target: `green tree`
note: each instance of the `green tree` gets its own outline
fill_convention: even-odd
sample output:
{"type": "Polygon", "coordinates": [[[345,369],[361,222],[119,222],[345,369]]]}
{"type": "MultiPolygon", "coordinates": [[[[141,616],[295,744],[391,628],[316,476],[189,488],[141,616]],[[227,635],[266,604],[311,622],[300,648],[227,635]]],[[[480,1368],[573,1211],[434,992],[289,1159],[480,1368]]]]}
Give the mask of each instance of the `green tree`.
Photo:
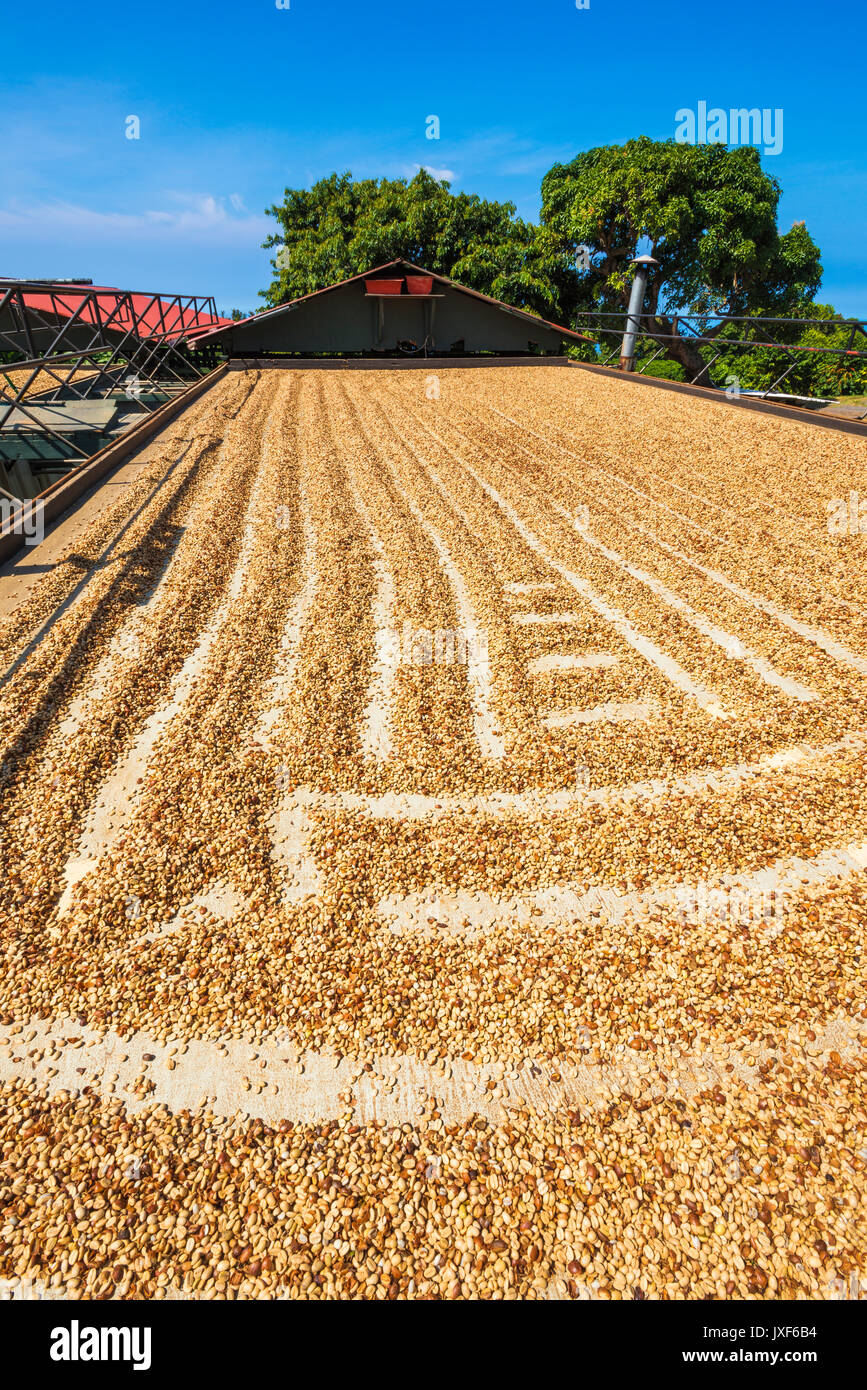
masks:
{"type": "Polygon", "coordinates": [[[706,381],[705,358],[696,343],[678,330],[674,320],[676,310],[720,319],[706,333],[712,339],[725,331],[729,318],[763,309],[766,314],[792,315],[813,298],[821,281],[819,251],[802,222],[781,235],[776,221],[781,186],[761,169],[758,149],[750,146],[690,145],[641,137],[621,145],[595,148],[551,169],[542,181],[542,226],[553,238],[556,250],[573,265],[586,247],[588,264],[578,270],[575,307],[612,311],[626,309],[632,277],[631,258],[648,251],[661,264],[650,273],[642,327],[690,377],[706,381]]]}
{"type": "Polygon", "coordinates": [[[353,180],[350,173],[329,175],[308,189],[285,189],[284,201],[266,210],[279,223],[279,230],[262,244],[267,249],[277,248],[272,283],[259,295],[273,306],[400,258],[449,277],[510,304],[547,316],[556,314],[564,288],[575,299],[575,275],[553,237],[516,217],[514,204],[488,201],[471,194],[452,194],[448,181],[436,179],[423,168],[410,180],[353,180]]]}
{"type": "Polygon", "coordinates": [[[782,373],[787,373],[777,389],[805,396],[834,398],[867,391],[867,338],[862,331],[845,322],[832,306],[810,303],[798,305],[797,316],[814,323],[762,325],[763,315],[757,313],[755,328],[744,331],[745,325],[732,324],[721,334],[714,347],[722,353],[714,368],[721,378],[736,377],[742,389],[767,390],[776,384],[782,373]],[[726,349],[727,338],[755,338],[756,347],[726,349]],[[783,353],[768,343],[780,342],[803,349],[795,354],[783,353]],[[822,351],[828,348],[843,349],[841,353],[822,351]]]}

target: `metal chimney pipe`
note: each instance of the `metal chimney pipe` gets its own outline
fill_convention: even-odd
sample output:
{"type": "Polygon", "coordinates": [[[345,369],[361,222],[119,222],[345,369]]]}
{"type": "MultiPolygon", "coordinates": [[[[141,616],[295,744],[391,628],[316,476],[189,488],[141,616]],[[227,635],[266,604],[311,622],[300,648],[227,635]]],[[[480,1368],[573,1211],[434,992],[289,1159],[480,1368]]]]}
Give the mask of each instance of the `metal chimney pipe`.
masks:
{"type": "Polygon", "coordinates": [[[649,268],[660,263],[648,255],[642,255],[631,262],[636,268],[630,295],[627,322],[622,342],[619,369],[630,372],[634,370],[635,344],[640,325],[640,320],[643,308],[649,268]]]}

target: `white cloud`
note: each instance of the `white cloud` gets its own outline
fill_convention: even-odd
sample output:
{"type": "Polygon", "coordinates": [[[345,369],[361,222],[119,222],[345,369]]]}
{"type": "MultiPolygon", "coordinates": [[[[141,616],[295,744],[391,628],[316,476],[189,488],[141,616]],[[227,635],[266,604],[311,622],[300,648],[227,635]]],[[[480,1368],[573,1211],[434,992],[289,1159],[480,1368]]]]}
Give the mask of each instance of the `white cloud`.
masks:
{"type": "Polygon", "coordinates": [[[454,171],[448,168],[440,168],[428,165],[415,165],[414,168],[416,172],[423,168],[428,173],[437,180],[446,180],[453,183],[459,176],[454,171]]]}
{"type": "MultiPolygon", "coordinates": [[[[264,216],[234,215],[227,209],[225,198],[207,194],[172,193],[165,196],[176,208],[152,208],[129,212],[98,209],[71,202],[24,202],[16,199],[0,211],[0,228],[11,234],[25,235],[37,241],[55,244],[64,240],[85,240],[99,242],[121,238],[138,242],[193,242],[250,247],[263,239],[270,232],[270,224],[264,216]]],[[[237,209],[236,199],[243,206],[237,194],[227,200],[237,209]]]]}

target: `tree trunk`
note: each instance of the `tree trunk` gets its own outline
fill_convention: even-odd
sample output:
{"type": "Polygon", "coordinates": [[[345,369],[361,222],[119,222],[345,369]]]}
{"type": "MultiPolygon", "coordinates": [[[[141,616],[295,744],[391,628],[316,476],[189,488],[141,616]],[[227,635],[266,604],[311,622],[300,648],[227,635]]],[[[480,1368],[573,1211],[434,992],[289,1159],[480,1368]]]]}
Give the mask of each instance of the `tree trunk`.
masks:
{"type": "Polygon", "coordinates": [[[683,368],[687,381],[694,384],[710,387],[713,385],[698,344],[692,339],[686,338],[675,332],[674,321],[665,317],[657,315],[649,318],[648,335],[664,349],[669,357],[683,368]]]}

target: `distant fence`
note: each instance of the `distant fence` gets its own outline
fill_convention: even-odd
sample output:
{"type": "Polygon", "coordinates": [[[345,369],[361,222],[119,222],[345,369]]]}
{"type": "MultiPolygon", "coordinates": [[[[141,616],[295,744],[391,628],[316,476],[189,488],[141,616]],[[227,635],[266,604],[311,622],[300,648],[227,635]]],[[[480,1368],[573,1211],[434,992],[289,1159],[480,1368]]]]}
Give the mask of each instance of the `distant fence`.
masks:
{"type": "MultiPolygon", "coordinates": [[[[667,323],[660,328],[652,315],[640,314],[634,370],[642,374],[662,356],[673,362],[668,346],[678,341],[690,344],[704,363],[695,373],[684,372],[685,382],[724,389],[736,380],[738,390],[764,398],[777,391],[787,378],[796,377],[789,385],[804,391],[805,398],[845,394],[848,386],[859,394],[867,393],[867,320],[705,315],[680,313],[663,315],[667,323]],[[773,378],[753,388],[740,382],[736,368],[739,361],[748,367],[747,378],[773,378]],[[823,336],[836,338],[834,342],[815,341],[823,336]]],[[[598,340],[600,352],[597,365],[607,365],[618,357],[629,313],[625,311],[579,311],[574,327],[598,340]]]]}

